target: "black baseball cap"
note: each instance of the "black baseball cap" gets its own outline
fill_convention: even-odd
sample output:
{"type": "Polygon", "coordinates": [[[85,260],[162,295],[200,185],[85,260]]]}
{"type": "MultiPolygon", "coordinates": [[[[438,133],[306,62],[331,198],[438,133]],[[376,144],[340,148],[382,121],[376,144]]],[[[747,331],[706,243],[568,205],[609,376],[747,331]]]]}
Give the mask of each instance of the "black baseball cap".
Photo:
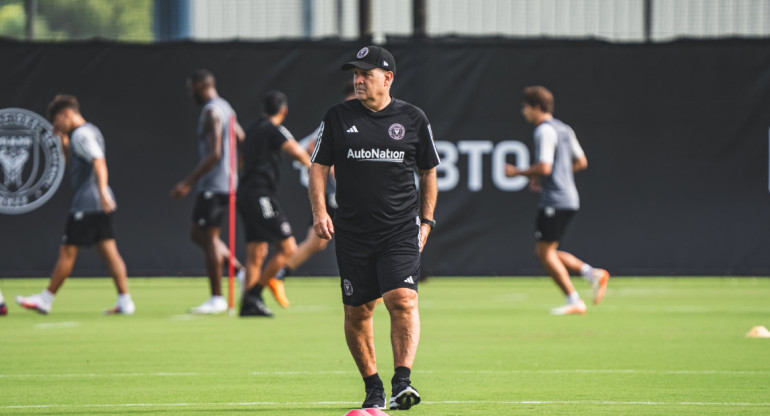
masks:
{"type": "Polygon", "coordinates": [[[387,71],[392,71],[395,75],[396,69],[395,60],[393,56],[389,51],[382,47],[371,45],[359,50],[356,55],[356,60],[345,63],[341,68],[343,70],[347,70],[354,67],[366,70],[377,68],[381,68],[387,71]]]}

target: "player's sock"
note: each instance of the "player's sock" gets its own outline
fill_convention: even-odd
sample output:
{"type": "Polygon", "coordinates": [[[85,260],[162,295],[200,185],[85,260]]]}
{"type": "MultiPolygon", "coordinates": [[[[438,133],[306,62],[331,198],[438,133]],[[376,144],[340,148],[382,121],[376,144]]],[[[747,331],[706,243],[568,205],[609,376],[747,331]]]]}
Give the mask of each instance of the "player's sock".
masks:
{"type": "Polygon", "coordinates": [[[120,308],[126,312],[133,313],[135,307],[131,296],[128,292],[124,294],[119,294],[118,296],[117,303],[120,308]]]}
{"type": "Polygon", "coordinates": [[[262,297],[262,293],[263,287],[261,284],[257,283],[247,291],[248,294],[259,298],[261,299],[262,297]]]}
{"type": "Polygon", "coordinates": [[[4,302],[4,298],[1,291],[0,292],[0,304],[3,304],[4,302]]]}
{"type": "Polygon", "coordinates": [[[285,266],[275,274],[275,279],[279,280],[283,280],[284,278],[289,276],[291,274],[292,270],[289,266],[285,266]]]}
{"type": "Polygon", "coordinates": [[[573,291],[573,292],[566,296],[567,303],[570,304],[577,304],[581,299],[579,294],[577,291],[573,291]]]}
{"type": "Polygon", "coordinates": [[[406,367],[401,366],[395,368],[395,372],[393,377],[391,381],[392,381],[393,384],[398,382],[401,381],[409,381],[411,373],[410,369],[406,367]]]}
{"type": "Polygon", "coordinates": [[[366,377],[363,378],[363,380],[366,388],[383,388],[383,383],[378,373],[376,373],[370,376],[366,377]]]}
{"type": "Polygon", "coordinates": [[[50,305],[54,300],[55,294],[51,292],[46,288],[40,293],[41,299],[45,302],[50,305]]]}
{"type": "Polygon", "coordinates": [[[593,281],[594,275],[594,271],[593,267],[586,263],[582,263],[584,264],[581,267],[580,272],[584,279],[590,283],[594,282],[593,281]]]}

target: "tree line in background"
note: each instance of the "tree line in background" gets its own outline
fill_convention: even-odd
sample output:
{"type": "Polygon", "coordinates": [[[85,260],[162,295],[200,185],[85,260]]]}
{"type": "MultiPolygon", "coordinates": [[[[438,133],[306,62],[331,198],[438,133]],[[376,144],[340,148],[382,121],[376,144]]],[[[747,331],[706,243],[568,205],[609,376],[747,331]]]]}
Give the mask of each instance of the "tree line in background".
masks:
{"type": "Polygon", "coordinates": [[[62,41],[98,38],[139,42],[149,42],[153,40],[153,0],[0,0],[0,37],[19,39],[28,39],[30,31],[27,25],[32,24],[32,40],[45,41],[62,41]],[[32,19],[28,19],[27,9],[31,7],[32,19]]]}

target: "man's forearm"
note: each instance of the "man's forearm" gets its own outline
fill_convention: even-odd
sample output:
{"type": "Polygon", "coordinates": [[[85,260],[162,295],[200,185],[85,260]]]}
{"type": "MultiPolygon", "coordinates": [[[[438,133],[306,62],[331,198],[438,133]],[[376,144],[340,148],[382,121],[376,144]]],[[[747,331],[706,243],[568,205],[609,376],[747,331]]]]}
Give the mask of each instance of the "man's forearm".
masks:
{"type": "Polygon", "coordinates": [[[427,171],[419,171],[420,183],[420,191],[421,217],[431,220],[434,220],[434,212],[436,204],[438,190],[437,189],[437,177],[435,168],[427,171]]]}
{"type": "Polygon", "coordinates": [[[312,210],[314,217],[317,213],[326,212],[325,187],[326,189],[328,175],[330,167],[314,163],[310,165],[308,182],[309,196],[312,210]]]}

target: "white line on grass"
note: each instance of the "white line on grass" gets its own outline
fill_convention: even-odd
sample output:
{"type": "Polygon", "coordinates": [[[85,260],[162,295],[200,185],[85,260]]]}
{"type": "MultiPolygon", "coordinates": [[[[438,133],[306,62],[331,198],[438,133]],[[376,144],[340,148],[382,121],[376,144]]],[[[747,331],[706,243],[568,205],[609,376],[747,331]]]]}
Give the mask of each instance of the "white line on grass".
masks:
{"type": "MultiPolygon", "coordinates": [[[[769,375],[770,371],[754,370],[672,370],[618,369],[545,369],[543,370],[459,370],[445,371],[423,370],[418,372],[422,374],[448,373],[455,374],[479,375],[492,374],[647,374],[670,375],[769,375]]],[[[53,374],[42,373],[38,374],[0,374],[0,378],[80,378],[107,377],[183,377],[196,376],[205,377],[221,375],[231,375],[234,373],[167,372],[157,372],[153,373],[75,373],[53,374]]],[[[354,371],[252,371],[247,374],[254,376],[285,376],[308,375],[335,375],[358,374],[354,371]]]]}
{"type": "Polygon", "coordinates": [[[66,322],[61,322],[41,323],[34,326],[35,329],[50,329],[71,328],[76,327],[82,324],[80,322],[72,321],[64,321],[66,322]]]}
{"type": "MultiPolygon", "coordinates": [[[[734,402],[664,402],[642,401],[597,401],[593,400],[577,401],[562,401],[556,400],[552,401],[534,400],[510,401],[479,400],[477,401],[422,401],[427,405],[447,405],[460,404],[483,405],[613,405],[636,406],[711,406],[734,407],[770,407],[770,403],[766,402],[760,403],[734,402]]],[[[339,405],[357,405],[361,402],[327,401],[317,402],[244,402],[210,403],[137,403],[115,404],[83,404],[79,405],[67,404],[23,405],[10,405],[0,407],[0,409],[62,408],[86,408],[133,407],[179,407],[208,406],[312,406],[339,405]]]]}

